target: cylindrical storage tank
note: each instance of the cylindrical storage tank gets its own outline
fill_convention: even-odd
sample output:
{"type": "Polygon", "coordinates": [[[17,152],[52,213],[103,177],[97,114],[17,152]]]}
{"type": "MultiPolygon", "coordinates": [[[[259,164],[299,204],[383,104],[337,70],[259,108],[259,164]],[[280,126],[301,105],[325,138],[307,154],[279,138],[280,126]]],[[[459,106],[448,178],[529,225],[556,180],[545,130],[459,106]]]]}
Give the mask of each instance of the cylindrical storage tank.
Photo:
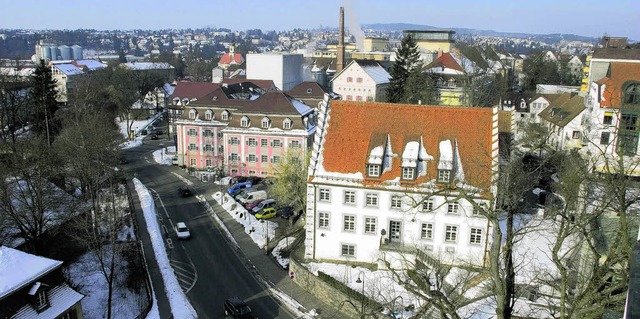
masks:
{"type": "Polygon", "coordinates": [[[311,72],[313,80],[319,84],[324,87],[327,87],[327,77],[325,72],[320,68],[314,65],[311,72]]]}
{"type": "Polygon", "coordinates": [[[62,60],[72,60],[72,50],[69,46],[65,45],[58,46],[59,54],[62,60]]]}
{"type": "Polygon", "coordinates": [[[48,61],[55,60],[57,56],[57,49],[56,47],[48,46],[44,46],[43,49],[43,53],[45,61],[48,61]]]}
{"type": "Polygon", "coordinates": [[[70,48],[72,48],[72,58],[75,60],[79,60],[83,59],[83,50],[81,46],[77,45],[74,45],[70,48]]]}

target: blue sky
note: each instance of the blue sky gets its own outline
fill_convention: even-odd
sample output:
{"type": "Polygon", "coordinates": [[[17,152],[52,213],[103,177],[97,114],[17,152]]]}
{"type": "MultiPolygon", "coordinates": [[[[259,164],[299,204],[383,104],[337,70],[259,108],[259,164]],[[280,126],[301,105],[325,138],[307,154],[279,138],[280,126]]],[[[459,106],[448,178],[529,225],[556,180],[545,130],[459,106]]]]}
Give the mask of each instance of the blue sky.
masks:
{"type": "Polygon", "coordinates": [[[637,5],[637,0],[611,0],[607,1],[583,0],[469,0],[447,1],[417,0],[324,0],[172,0],[109,0],[105,1],[81,0],[0,0],[0,28],[66,29],[90,28],[103,30],[110,29],[140,29],[222,27],[238,30],[257,28],[265,30],[288,30],[299,27],[337,26],[339,7],[343,5],[354,9],[355,15],[347,15],[347,19],[357,20],[361,23],[414,23],[446,28],[459,27],[514,32],[541,33],[569,33],[598,37],[606,33],[615,36],[625,36],[640,41],[640,10],[637,5]]]}

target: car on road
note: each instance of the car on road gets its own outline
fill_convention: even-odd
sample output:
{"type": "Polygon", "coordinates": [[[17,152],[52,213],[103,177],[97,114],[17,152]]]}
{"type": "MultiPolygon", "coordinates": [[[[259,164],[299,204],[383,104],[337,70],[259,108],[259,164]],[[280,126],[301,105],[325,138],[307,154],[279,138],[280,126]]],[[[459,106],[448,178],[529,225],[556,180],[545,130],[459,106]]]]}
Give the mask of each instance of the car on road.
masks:
{"type": "Polygon", "coordinates": [[[272,207],[268,207],[255,214],[255,217],[258,219],[269,219],[275,217],[277,214],[276,209],[272,207]]]}
{"type": "Polygon", "coordinates": [[[244,319],[252,319],[257,318],[253,314],[251,309],[244,300],[238,297],[233,297],[226,300],[225,301],[223,306],[225,317],[237,318],[244,319]]]}
{"type": "Polygon", "coordinates": [[[186,239],[190,238],[190,232],[188,228],[184,222],[177,222],[175,228],[178,239],[186,239]]]}
{"type": "Polygon", "coordinates": [[[277,216],[279,216],[284,219],[287,219],[294,215],[294,210],[292,206],[282,206],[276,208],[277,216]]]}
{"type": "Polygon", "coordinates": [[[188,197],[193,195],[193,193],[189,187],[185,186],[181,186],[179,189],[179,194],[183,197],[188,197]]]}

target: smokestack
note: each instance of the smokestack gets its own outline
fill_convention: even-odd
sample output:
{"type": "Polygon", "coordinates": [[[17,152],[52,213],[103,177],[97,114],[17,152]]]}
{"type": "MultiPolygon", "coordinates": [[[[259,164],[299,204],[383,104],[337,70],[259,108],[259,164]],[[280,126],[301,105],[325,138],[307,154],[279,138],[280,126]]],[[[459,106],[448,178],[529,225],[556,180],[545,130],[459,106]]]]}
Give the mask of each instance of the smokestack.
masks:
{"type": "Polygon", "coordinates": [[[338,38],[337,55],[336,71],[337,73],[341,72],[344,66],[344,56],[345,52],[344,43],[344,7],[340,7],[339,28],[338,32],[339,32],[338,38]]]}

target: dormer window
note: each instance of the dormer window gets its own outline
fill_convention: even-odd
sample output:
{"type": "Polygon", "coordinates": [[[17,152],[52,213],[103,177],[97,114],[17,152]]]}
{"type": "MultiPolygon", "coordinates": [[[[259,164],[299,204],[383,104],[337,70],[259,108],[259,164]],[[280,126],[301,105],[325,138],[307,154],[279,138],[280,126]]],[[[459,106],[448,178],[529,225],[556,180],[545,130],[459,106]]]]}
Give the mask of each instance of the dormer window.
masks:
{"type": "Polygon", "coordinates": [[[224,121],[228,121],[229,119],[229,112],[225,110],[226,111],[223,111],[221,115],[221,119],[224,121]]]}
{"type": "Polygon", "coordinates": [[[173,100],[173,105],[178,105],[180,101],[179,97],[175,97],[173,100]]]}
{"type": "Polygon", "coordinates": [[[249,127],[250,125],[250,120],[247,116],[243,116],[243,117],[240,122],[240,126],[243,127],[249,127]]]}
{"type": "Polygon", "coordinates": [[[380,166],[382,165],[373,164],[369,164],[368,167],[367,171],[367,175],[370,177],[379,177],[380,175],[380,166]]]}
{"type": "Polygon", "coordinates": [[[183,105],[188,105],[189,103],[189,99],[187,98],[183,98],[183,105]]]}
{"type": "Polygon", "coordinates": [[[42,289],[40,289],[37,294],[36,306],[37,310],[40,310],[48,306],[48,300],[46,292],[46,290],[42,289]]]}
{"type": "Polygon", "coordinates": [[[450,182],[451,170],[441,169],[439,170],[438,171],[438,176],[437,181],[442,183],[446,183],[450,182]]]}
{"type": "Polygon", "coordinates": [[[291,119],[288,118],[283,121],[283,128],[286,129],[291,129],[293,123],[291,119]]]}
{"type": "Polygon", "coordinates": [[[210,120],[214,119],[214,114],[212,110],[207,110],[205,114],[205,120],[210,120]]]}
{"type": "Polygon", "coordinates": [[[47,285],[40,282],[35,282],[28,292],[32,299],[32,304],[35,310],[39,312],[43,309],[49,306],[48,298],[45,287],[47,285]]]}
{"type": "Polygon", "coordinates": [[[196,119],[197,111],[195,109],[191,109],[189,112],[189,119],[196,119]]]}
{"type": "Polygon", "coordinates": [[[267,129],[270,127],[270,123],[271,123],[270,119],[268,117],[264,117],[261,122],[261,127],[267,129]]]}
{"type": "Polygon", "coordinates": [[[402,170],[402,179],[405,180],[413,180],[415,177],[415,168],[411,167],[403,167],[402,170]]]}

